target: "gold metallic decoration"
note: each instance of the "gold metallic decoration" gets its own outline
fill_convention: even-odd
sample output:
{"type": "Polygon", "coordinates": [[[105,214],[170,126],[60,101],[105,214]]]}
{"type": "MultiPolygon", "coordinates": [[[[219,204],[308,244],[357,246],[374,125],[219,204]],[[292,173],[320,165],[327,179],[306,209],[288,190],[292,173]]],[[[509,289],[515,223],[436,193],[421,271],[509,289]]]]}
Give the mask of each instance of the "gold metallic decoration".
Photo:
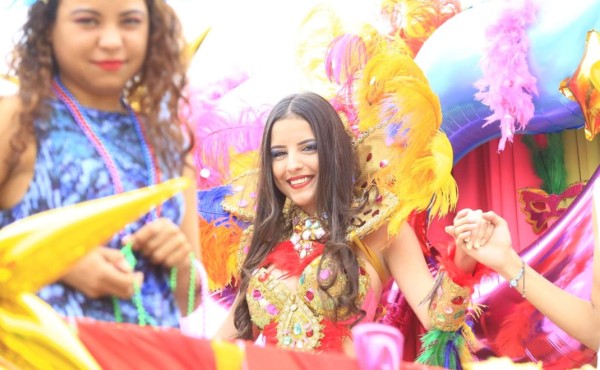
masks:
{"type": "Polygon", "coordinates": [[[210,27],[208,27],[197,37],[193,40],[185,45],[182,51],[181,56],[183,62],[186,68],[190,66],[191,61],[202,44],[206,38],[210,30],[210,27]]]}
{"type": "Polygon", "coordinates": [[[398,150],[392,146],[386,145],[386,132],[387,124],[381,123],[361,134],[353,143],[357,153],[360,170],[360,176],[355,182],[353,192],[357,205],[366,200],[366,204],[362,212],[354,217],[352,226],[348,234],[348,240],[362,237],[377,229],[392,217],[400,204],[398,198],[390,192],[381,193],[375,182],[376,174],[387,166],[398,150]]]}
{"type": "Polygon", "coordinates": [[[577,102],[581,108],[585,121],[585,135],[587,140],[591,141],[600,130],[600,35],[597,31],[593,30],[587,32],[585,51],[580,63],[574,74],[561,82],[559,91],[568,98],[577,102]]]}
{"type": "MultiPolygon", "coordinates": [[[[281,348],[303,351],[311,351],[319,347],[324,334],[323,318],[334,316],[335,303],[332,297],[339,297],[346,288],[347,280],[345,274],[337,274],[336,281],[329,290],[330,297],[319,290],[318,279],[333,279],[332,269],[334,265],[329,259],[322,262],[321,276],[317,274],[322,257],[317,257],[306,267],[300,276],[297,291],[293,292],[277,277],[272,276],[267,268],[260,268],[255,272],[250,281],[246,296],[253,323],[262,329],[273,321],[277,322],[277,345],[281,348]]],[[[359,293],[357,302],[360,306],[364,300],[369,286],[369,276],[365,273],[361,273],[359,277],[359,293]]],[[[343,321],[351,317],[346,307],[340,307],[337,311],[338,320],[343,321]]],[[[365,272],[365,265],[363,260],[359,259],[360,269],[365,272]]]]}
{"type": "Polygon", "coordinates": [[[458,285],[451,280],[445,272],[440,272],[436,280],[436,286],[428,308],[428,312],[433,327],[442,331],[449,332],[457,331],[464,324],[470,301],[470,292],[469,288],[458,285]]]}
{"type": "Polygon", "coordinates": [[[235,215],[243,221],[252,222],[254,219],[256,212],[256,200],[259,170],[254,168],[232,179],[228,184],[232,186],[233,193],[225,197],[222,205],[224,210],[235,215]]]}
{"type": "Polygon", "coordinates": [[[101,369],[63,319],[47,304],[34,294],[43,286],[57,280],[75,263],[88,252],[100,245],[125,226],[192,183],[188,178],[176,178],[157,185],[40,213],[15,222],[0,230],[0,352],[6,361],[18,368],[101,369]]]}

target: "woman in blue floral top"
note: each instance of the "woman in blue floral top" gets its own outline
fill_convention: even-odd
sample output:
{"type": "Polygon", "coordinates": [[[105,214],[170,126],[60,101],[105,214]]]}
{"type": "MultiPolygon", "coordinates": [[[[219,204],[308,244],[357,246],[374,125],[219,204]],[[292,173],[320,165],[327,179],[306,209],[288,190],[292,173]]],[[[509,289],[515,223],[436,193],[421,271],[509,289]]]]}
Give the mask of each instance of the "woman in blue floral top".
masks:
{"type": "MultiPolygon", "coordinates": [[[[180,55],[181,27],[173,11],[163,0],[48,0],[34,2],[20,40],[16,45],[12,67],[20,83],[19,95],[0,99],[0,227],[39,212],[155,184],[174,177],[185,176],[195,179],[194,166],[191,159],[189,134],[178,121],[177,108],[186,79],[180,55]]],[[[191,188],[130,225],[106,244],[89,253],[58,281],[42,289],[38,294],[61,314],[70,317],[84,316],[102,320],[177,327],[180,312],[192,310],[197,302],[198,283],[192,261],[199,251],[195,188],[191,188]]]]}

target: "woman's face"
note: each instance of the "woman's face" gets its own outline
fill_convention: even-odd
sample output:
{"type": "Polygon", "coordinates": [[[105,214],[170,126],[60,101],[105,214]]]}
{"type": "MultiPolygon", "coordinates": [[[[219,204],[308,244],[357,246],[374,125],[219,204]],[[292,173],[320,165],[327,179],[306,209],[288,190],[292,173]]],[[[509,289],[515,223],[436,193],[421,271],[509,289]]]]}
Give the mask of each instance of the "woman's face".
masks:
{"type": "Polygon", "coordinates": [[[275,122],[272,128],[271,135],[272,170],[276,186],[284,195],[310,215],[314,215],[317,209],[316,200],[319,164],[316,138],[308,122],[300,117],[288,117],[275,122]]]}
{"type": "Polygon", "coordinates": [[[149,33],[149,15],[145,0],[60,0],[57,12],[56,21],[51,30],[51,41],[61,80],[73,94],[81,100],[106,95],[120,95],[126,82],[139,72],[145,60],[149,33]]]}

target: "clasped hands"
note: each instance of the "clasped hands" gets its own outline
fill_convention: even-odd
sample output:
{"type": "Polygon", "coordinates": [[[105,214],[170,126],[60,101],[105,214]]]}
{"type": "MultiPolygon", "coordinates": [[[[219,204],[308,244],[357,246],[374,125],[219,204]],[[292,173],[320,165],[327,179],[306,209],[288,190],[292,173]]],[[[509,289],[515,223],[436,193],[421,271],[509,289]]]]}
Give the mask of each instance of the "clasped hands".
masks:
{"type": "Polygon", "coordinates": [[[510,256],[514,253],[512,246],[511,236],[509,231],[507,222],[492,211],[484,212],[480,210],[463,209],[457,213],[452,225],[445,228],[445,231],[454,238],[458,249],[463,254],[497,271],[510,260],[510,256]]]}
{"type": "MultiPolygon", "coordinates": [[[[69,272],[61,278],[62,282],[80,291],[91,299],[114,295],[122,299],[130,299],[134,293],[134,286],[141,286],[144,278],[143,273],[134,271],[120,251],[115,249],[102,246],[89,253],[74,265],[69,272]]],[[[132,243],[132,249],[148,259],[154,264],[164,266],[168,268],[177,268],[187,271],[190,267],[189,258],[192,248],[187,238],[180,228],[167,218],[159,218],[146,224],[136,232],[123,238],[123,244],[132,243]]]]}
{"type": "Polygon", "coordinates": [[[496,215],[490,211],[485,213],[481,210],[473,210],[466,208],[457,213],[453,221],[453,225],[445,227],[445,231],[455,239],[457,245],[465,248],[470,251],[473,248],[477,249],[485,245],[490,239],[494,231],[494,224],[489,221],[493,221],[496,215]]]}

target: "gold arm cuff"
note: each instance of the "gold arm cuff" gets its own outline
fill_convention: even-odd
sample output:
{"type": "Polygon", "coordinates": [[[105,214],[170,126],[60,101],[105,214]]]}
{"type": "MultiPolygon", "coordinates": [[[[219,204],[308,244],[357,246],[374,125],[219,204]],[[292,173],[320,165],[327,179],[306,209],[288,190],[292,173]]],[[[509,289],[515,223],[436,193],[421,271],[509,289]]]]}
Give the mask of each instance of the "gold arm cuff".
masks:
{"type": "Polygon", "coordinates": [[[465,321],[466,316],[470,302],[470,290],[455,283],[443,272],[440,272],[436,280],[435,289],[432,295],[428,309],[428,312],[433,328],[443,331],[457,331],[465,321]]]}

